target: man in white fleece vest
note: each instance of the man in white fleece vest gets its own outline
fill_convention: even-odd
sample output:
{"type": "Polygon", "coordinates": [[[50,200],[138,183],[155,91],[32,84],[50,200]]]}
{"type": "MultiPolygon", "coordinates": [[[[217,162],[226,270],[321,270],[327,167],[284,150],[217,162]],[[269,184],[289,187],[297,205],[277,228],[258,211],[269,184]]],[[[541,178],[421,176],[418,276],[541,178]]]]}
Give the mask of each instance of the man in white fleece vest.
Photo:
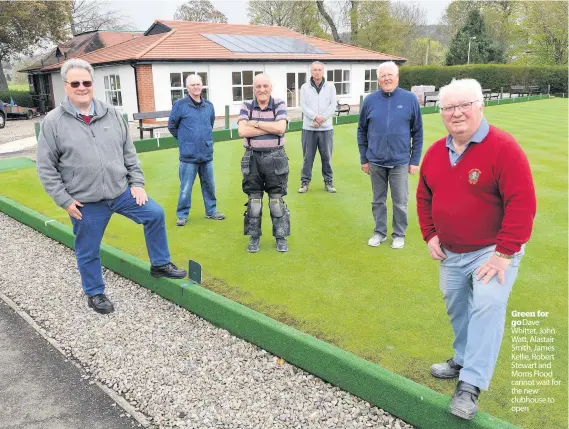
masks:
{"type": "Polygon", "coordinates": [[[303,116],[302,141],[303,157],[303,164],[301,176],[301,186],[298,192],[307,193],[312,176],[313,164],[317,148],[320,154],[322,166],[322,173],[326,191],[332,193],[336,192],[333,182],[332,158],[333,138],[332,118],[336,109],[336,89],[334,84],[326,82],[323,76],[324,66],[321,62],[316,61],[311,64],[311,78],[309,82],[303,84],[301,88],[301,105],[303,116]]]}

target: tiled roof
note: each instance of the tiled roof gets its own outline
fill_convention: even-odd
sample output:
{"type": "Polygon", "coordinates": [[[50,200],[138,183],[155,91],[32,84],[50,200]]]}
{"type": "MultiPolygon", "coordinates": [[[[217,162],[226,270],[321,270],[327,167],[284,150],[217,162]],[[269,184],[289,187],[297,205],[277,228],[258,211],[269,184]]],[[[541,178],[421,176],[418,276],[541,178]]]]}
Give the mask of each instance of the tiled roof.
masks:
{"type": "Polygon", "coordinates": [[[60,44],[54,48],[46,55],[42,58],[43,62],[43,69],[41,60],[21,71],[42,69],[43,70],[53,65],[60,67],[65,58],[74,58],[103,48],[108,47],[142,36],[142,32],[122,32],[100,31],[92,31],[77,35],[68,41],[60,44]],[[59,66],[56,54],[58,50],[62,55],[59,66]]]}
{"type": "MultiPolygon", "coordinates": [[[[296,60],[349,61],[357,60],[376,61],[406,61],[403,58],[314,37],[306,36],[284,27],[190,22],[183,21],[157,20],[147,32],[152,35],[142,36],[80,56],[93,65],[133,60],[213,60],[230,60],[235,61],[244,60],[279,61],[296,60]],[[258,53],[235,53],[206,38],[201,34],[224,34],[258,36],[294,37],[326,52],[325,54],[258,53]],[[158,34],[152,34],[151,30],[154,26],[169,27],[171,31],[158,34]]],[[[41,71],[54,70],[60,68],[61,64],[55,64],[44,68],[41,71]]]]}

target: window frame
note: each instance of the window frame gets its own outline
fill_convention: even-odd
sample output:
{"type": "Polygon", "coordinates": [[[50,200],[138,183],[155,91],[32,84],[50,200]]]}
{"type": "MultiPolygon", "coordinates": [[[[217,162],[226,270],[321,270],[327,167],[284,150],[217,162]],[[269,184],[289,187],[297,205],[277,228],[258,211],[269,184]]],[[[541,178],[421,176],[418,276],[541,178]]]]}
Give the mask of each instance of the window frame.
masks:
{"type": "Polygon", "coordinates": [[[236,71],[232,71],[231,74],[232,99],[233,103],[241,103],[245,101],[254,100],[254,95],[253,86],[254,78],[256,75],[264,73],[262,70],[257,69],[253,68],[254,69],[249,69],[236,71]],[[243,74],[248,72],[252,72],[252,77],[251,84],[244,84],[243,74]],[[245,88],[250,88],[252,97],[250,98],[245,98],[245,88]],[[234,89],[239,88],[242,96],[238,99],[236,99],[236,94],[234,89]],[[234,83],[234,79],[236,73],[240,74],[239,83],[234,83]]]}
{"type": "Polygon", "coordinates": [[[376,68],[372,68],[370,69],[365,69],[364,72],[364,92],[365,94],[369,94],[378,90],[379,86],[377,76],[377,70],[376,68]],[[366,79],[366,75],[369,72],[370,79],[366,79]],[[374,81],[373,77],[373,73],[375,72],[376,79],[374,81]],[[366,92],[366,84],[369,84],[369,88],[366,92]],[[372,85],[375,85],[375,90],[371,89],[372,85]]]}
{"type": "Polygon", "coordinates": [[[112,73],[104,76],[104,80],[105,98],[107,103],[115,107],[123,107],[122,93],[122,89],[120,81],[120,74],[116,73],[112,73]],[[117,103],[115,105],[113,94],[116,94],[117,103]],[[110,82],[112,77],[113,83],[110,82]]]}
{"type": "Polygon", "coordinates": [[[347,97],[351,95],[351,68],[331,68],[326,70],[326,78],[327,82],[332,83],[336,88],[336,93],[338,96],[347,97]],[[336,72],[340,72],[339,73],[341,80],[336,80],[336,72]],[[343,91],[347,84],[347,91],[345,92],[343,91]],[[348,73],[347,80],[346,79],[346,72],[348,73]],[[339,92],[337,84],[341,89],[339,92]],[[330,73],[332,73],[332,78],[330,78],[330,73]]]}
{"type": "Polygon", "coordinates": [[[204,83],[201,96],[205,99],[209,99],[209,83],[208,81],[209,77],[207,71],[192,71],[169,72],[170,85],[169,87],[171,103],[173,107],[174,102],[179,99],[184,98],[188,94],[185,81],[188,75],[196,74],[202,77],[202,81],[204,83]],[[172,86],[172,75],[179,75],[180,81],[181,86],[172,86]],[[174,100],[173,91],[181,91],[181,96],[174,100]]]}

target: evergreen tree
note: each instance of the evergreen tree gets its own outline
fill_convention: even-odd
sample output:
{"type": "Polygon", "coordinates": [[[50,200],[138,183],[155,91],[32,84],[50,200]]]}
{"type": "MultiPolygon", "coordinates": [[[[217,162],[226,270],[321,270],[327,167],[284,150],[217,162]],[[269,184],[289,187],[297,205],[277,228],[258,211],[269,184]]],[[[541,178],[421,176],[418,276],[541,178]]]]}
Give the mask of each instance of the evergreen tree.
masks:
{"type": "Polygon", "coordinates": [[[468,57],[468,46],[470,40],[470,63],[482,64],[491,63],[505,63],[504,52],[504,46],[492,39],[486,29],[483,17],[478,9],[471,9],[465,23],[456,34],[451,41],[446,58],[446,65],[453,65],[466,64],[468,57]]]}

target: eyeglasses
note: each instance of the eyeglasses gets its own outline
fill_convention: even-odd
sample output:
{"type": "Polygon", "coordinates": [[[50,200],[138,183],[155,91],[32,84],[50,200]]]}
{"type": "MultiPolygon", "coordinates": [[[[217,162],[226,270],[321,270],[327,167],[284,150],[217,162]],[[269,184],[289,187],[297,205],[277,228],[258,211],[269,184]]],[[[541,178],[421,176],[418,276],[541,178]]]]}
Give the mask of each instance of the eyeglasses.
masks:
{"type": "Polygon", "coordinates": [[[74,81],[70,82],[66,81],[71,87],[75,89],[79,87],[81,84],[86,88],[88,88],[92,86],[92,81],[81,81],[83,82],[78,81],[74,81]]]}
{"type": "Polygon", "coordinates": [[[444,113],[454,113],[455,109],[459,109],[459,112],[466,112],[471,110],[473,103],[475,103],[479,101],[480,100],[473,100],[475,101],[465,102],[458,105],[446,106],[440,108],[440,110],[444,113]]]}
{"type": "Polygon", "coordinates": [[[389,73],[391,74],[384,74],[380,75],[380,79],[392,78],[397,75],[393,74],[389,73]]]}

